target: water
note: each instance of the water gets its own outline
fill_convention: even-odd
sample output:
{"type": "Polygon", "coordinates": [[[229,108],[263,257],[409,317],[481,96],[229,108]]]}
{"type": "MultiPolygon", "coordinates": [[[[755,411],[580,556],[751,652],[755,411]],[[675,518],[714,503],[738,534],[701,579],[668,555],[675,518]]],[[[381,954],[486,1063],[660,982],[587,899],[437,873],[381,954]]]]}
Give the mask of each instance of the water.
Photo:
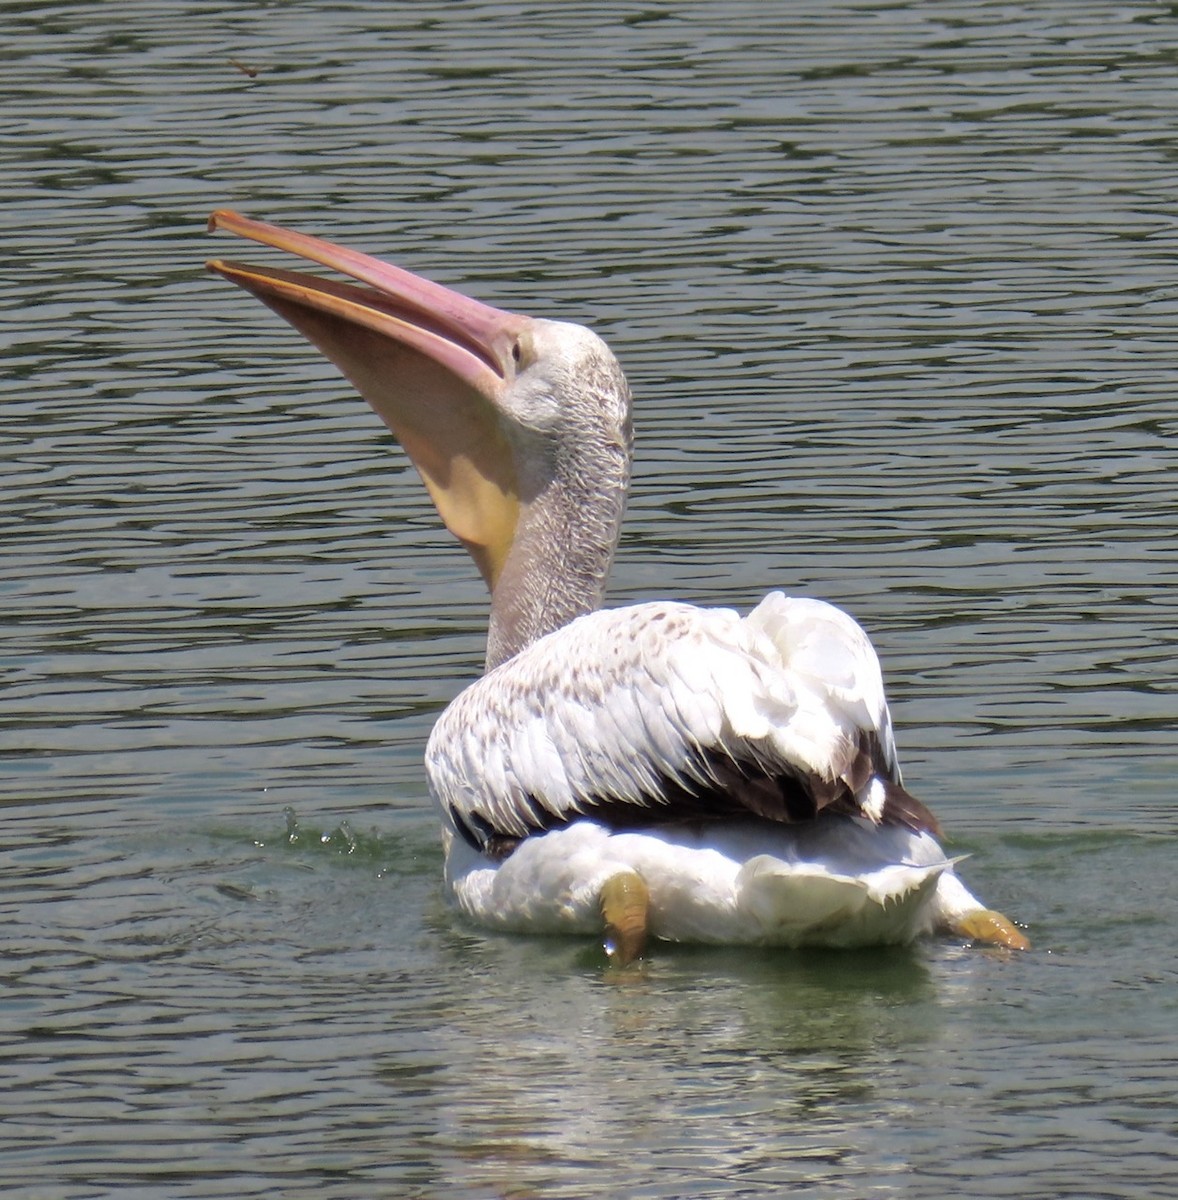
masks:
{"type": "Polygon", "coordinates": [[[1178,1196],[1174,764],[1176,584],[1174,101],[1178,22],[1167,4],[1062,3],[444,5],[141,3],[4,5],[4,338],[0,838],[0,1151],[7,1194],[33,1197],[1178,1196]],[[614,980],[581,944],[483,936],[447,913],[419,755],[435,713],[478,670],[487,601],[466,559],[439,531],[417,482],[368,411],[301,342],[247,297],[200,272],[204,257],[248,252],[203,232],[204,216],[221,204],[335,237],[510,307],[591,322],[620,353],[639,397],[636,485],[611,593],[615,602],[665,595],[745,607],[776,585],[843,603],[870,628],[886,664],[908,783],[938,811],[985,899],[1028,923],[1036,949],[1016,958],[939,943],[865,956],[661,949],[641,974],[614,980]]]}

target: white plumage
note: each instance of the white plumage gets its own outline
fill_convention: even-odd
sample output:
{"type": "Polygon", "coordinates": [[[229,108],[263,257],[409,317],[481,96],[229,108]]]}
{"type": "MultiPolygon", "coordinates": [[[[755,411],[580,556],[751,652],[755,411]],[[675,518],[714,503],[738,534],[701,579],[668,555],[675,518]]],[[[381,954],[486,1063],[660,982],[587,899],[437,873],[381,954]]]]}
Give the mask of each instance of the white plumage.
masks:
{"type": "Polygon", "coordinates": [[[898,779],[891,725],[876,657],[862,630],[842,612],[822,602],[772,593],[745,619],[735,612],[663,601],[591,613],[536,641],[465,689],[439,718],[425,754],[431,789],[443,811],[480,815],[499,829],[522,837],[530,833],[529,810],[537,806],[557,818],[588,811],[597,798],[657,808],[670,782],[688,789],[714,783],[699,752],[762,768],[762,775],[806,773],[837,782],[859,753],[861,733],[879,738],[890,777],[898,779]],[[824,678],[816,669],[825,654],[839,667],[833,678],[824,678]]]}
{"type": "Polygon", "coordinates": [[[600,896],[605,883],[620,873],[633,872],[645,881],[650,891],[650,932],[654,937],[686,942],[788,946],[821,945],[839,947],[906,943],[969,911],[969,898],[951,874],[952,866],[933,837],[893,826],[881,827],[843,817],[823,817],[802,828],[749,819],[715,827],[687,823],[638,832],[613,832],[588,819],[526,840],[503,864],[492,863],[447,831],[446,881],[462,911],[482,925],[511,931],[592,934],[601,930],[600,896]]]}
{"type": "Polygon", "coordinates": [[[899,782],[891,724],[876,655],[861,628],[843,612],[818,600],[789,598],[778,592],[768,595],[750,615],[665,602],[591,613],[533,643],[462,692],[435,724],[425,755],[431,790],[447,823],[447,883],[463,912],[484,925],[516,930],[586,933],[600,927],[599,895],[604,881],[624,870],[638,874],[650,889],[651,933],[670,940],[798,946],[808,944],[843,946],[903,942],[953,920],[964,900],[951,863],[931,834],[898,825],[881,825],[881,779],[874,774],[859,788],[864,816],[828,814],[795,826],[742,813],[719,825],[687,807],[677,821],[660,811],[671,784],[699,792],[718,785],[706,766],[716,757],[753,787],[783,776],[838,781],[856,761],[864,733],[879,739],[889,779],[899,782]],[[467,845],[471,832],[490,828],[523,839],[505,859],[467,845]],[[601,803],[614,815],[618,803],[631,805],[640,833],[592,819],[601,803]],[[640,829],[647,808],[650,828],[640,829]]]}

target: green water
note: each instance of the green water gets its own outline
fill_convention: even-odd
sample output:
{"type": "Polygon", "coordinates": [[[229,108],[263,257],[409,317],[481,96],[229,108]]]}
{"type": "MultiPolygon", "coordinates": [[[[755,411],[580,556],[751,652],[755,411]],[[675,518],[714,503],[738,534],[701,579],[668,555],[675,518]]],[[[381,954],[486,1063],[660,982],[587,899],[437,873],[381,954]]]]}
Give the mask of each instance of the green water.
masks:
{"type": "Polygon", "coordinates": [[[0,639],[0,1159],[7,1196],[119,1197],[1166,1197],[1178,1194],[1175,740],[1175,434],[1174,13],[1164,4],[652,4],[648,6],[142,3],[5,5],[4,254],[0,639]],[[487,600],[466,559],[439,529],[415,477],[364,405],[285,326],[200,268],[203,258],[241,251],[203,232],[207,212],[223,205],[332,236],[511,308],[591,322],[619,353],[636,391],[637,475],[610,602],[665,596],[748,607],[772,587],[833,599],[867,625],[885,662],[906,781],[943,819],[971,887],[1028,926],[1035,949],[1016,957],[932,941],[901,952],[843,955],[661,948],[641,970],[616,977],[582,943],[489,937],[446,911],[420,753],[436,712],[479,670],[487,600]]]}

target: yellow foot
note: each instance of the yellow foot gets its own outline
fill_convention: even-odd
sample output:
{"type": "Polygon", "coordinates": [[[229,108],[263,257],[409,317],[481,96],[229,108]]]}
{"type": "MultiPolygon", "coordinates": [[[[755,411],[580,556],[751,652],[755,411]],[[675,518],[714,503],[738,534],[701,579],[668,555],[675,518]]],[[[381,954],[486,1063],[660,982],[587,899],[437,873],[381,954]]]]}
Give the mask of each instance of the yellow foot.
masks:
{"type": "Polygon", "coordinates": [[[1031,944],[1028,938],[1004,915],[993,910],[983,909],[970,912],[956,919],[951,926],[951,931],[976,943],[1002,946],[1013,950],[1029,950],[1031,944]]]}
{"type": "Polygon", "coordinates": [[[604,927],[604,948],[612,964],[625,966],[639,958],[644,951],[648,935],[649,894],[646,884],[635,871],[622,871],[608,879],[601,890],[599,901],[604,927]]]}

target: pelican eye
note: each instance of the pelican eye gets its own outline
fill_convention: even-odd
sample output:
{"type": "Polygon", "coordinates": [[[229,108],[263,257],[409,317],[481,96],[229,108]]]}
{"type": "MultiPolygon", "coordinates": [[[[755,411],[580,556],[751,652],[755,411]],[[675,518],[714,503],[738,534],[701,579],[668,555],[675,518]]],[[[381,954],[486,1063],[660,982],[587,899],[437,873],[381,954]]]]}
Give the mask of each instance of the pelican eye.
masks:
{"type": "Polygon", "coordinates": [[[532,334],[530,330],[524,329],[519,332],[512,342],[511,349],[511,358],[516,369],[521,372],[527,369],[534,363],[536,356],[534,343],[532,334]]]}

